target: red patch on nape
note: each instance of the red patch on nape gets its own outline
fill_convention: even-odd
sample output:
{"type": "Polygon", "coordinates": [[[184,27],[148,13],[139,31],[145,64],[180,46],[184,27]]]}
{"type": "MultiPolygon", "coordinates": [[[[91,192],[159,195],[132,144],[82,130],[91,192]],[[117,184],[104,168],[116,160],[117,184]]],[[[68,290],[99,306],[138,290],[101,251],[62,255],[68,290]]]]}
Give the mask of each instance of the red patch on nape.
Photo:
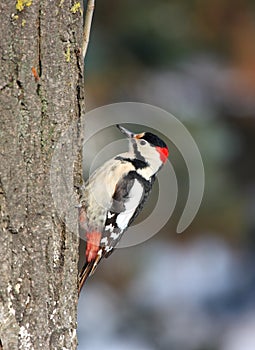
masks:
{"type": "Polygon", "coordinates": [[[102,236],[100,232],[94,231],[86,234],[87,243],[86,250],[86,258],[87,262],[90,262],[95,259],[99,250],[101,237],[102,236]]]}
{"type": "Polygon", "coordinates": [[[159,152],[161,161],[164,163],[165,163],[168,157],[169,153],[169,151],[167,147],[162,147],[164,148],[157,146],[156,147],[157,151],[159,152]]]}

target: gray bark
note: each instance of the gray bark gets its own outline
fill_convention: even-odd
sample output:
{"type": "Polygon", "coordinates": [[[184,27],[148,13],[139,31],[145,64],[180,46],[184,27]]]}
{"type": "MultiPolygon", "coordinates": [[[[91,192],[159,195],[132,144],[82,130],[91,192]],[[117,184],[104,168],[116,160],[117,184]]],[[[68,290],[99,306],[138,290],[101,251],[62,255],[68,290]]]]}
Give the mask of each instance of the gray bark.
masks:
{"type": "MultiPolygon", "coordinates": [[[[4,350],[15,349],[76,349],[77,344],[76,335],[78,238],[77,229],[73,224],[73,233],[67,222],[76,222],[76,210],[73,205],[74,199],[70,200],[70,211],[61,217],[58,209],[54,204],[51,191],[50,176],[51,163],[60,135],[72,124],[70,141],[63,146],[61,159],[58,165],[60,175],[71,181],[71,189],[81,183],[80,155],[77,156],[77,147],[81,141],[81,114],[83,110],[83,99],[82,70],[80,60],[80,48],[82,37],[82,14],[78,7],[74,8],[75,1],[67,0],[48,1],[44,0],[18,0],[16,1],[2,1],[0,5],[1,24],[0,39],[0,99],[1,134],[0,167],[0,202],[1,208],[0,239],[0,337],[4,350]],[[74,174],[70,167],[75,158],[74,174]]],[[[63,206],[72,194],[70,192],[63,194],[63,206]]],[[[64,185],[59,187],[57,191],[65,191],[64,185]]]]}

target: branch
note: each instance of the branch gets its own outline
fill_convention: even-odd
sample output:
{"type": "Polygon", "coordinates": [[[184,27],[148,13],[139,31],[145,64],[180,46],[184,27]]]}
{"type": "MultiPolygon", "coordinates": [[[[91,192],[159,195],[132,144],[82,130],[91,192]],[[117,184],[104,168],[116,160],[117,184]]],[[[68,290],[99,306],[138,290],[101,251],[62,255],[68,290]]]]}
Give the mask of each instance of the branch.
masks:
{"type": "Polygon", "coordinates": [[[93,15],[95,4],[95,0],[87,0],[87,6],[85,18],[83,33],[82,46],[82,57],[84,61],[86,54],[89,42],[91,26],[92,22],[93,15]]]}

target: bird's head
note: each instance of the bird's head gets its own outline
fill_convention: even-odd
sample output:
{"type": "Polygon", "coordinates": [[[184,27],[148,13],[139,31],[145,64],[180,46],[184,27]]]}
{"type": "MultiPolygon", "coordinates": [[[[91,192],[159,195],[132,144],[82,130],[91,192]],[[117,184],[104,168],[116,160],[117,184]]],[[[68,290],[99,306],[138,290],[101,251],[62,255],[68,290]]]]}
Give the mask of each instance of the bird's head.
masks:
{"type": "Polygon", "coordinates": [[[150,166],[156,167],[160,168],[161,165],[165,163],[168,157],[169,151],[167,146],[165,142],[160,138],[156,135],[149,132],[144,132],[136,134],[128,130],[121,125],[117,125],[118,129],[129,139],[130,147],[130,151],[134,154],[135,158],[145,161],[150,166]]]}

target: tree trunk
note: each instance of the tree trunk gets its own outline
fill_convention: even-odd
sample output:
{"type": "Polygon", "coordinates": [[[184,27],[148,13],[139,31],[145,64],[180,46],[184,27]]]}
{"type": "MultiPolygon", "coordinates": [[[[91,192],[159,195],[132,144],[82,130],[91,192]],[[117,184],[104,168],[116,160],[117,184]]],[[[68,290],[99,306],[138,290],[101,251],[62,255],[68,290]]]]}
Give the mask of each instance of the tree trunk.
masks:
{"type": "Polygon", "coordinates": [[[77,266],[78,256],[78,233],[75,225],[77,212],[75,207],[74,188],[81,180],[79,147],[81,140],[81,114],[83,110],[83,82],[80,49],[82,38],[82,15],[79,2],[68,0],[47,1],[43,0],[17,0],[15,1],[2,1],[0,5],[1,23],[0,39],[1,51],[0,81],[1,99],[0,109],[1,123],[0,203],[1,207],[0,266],[0,336],[3,349],[76,349],[77,266]],[[67,142],[58,142],[61,134],[69,127],[67,142]],[[59,201],[63,197],[62,209],[58,209],[59,201]],[[58,155],[52,164],[56,151],[58,155]]]}

